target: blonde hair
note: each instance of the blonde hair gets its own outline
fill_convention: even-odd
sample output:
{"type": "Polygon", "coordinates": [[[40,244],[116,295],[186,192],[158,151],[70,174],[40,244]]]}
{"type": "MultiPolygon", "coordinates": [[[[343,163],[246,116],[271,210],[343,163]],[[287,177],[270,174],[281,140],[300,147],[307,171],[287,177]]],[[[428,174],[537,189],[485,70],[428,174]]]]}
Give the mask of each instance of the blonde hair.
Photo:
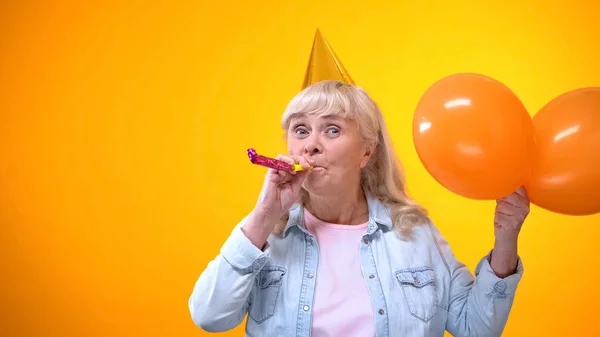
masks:
{"type": "MultiPolygon", "coordinates": [[[[364,191],[379,200],[390,209],[394,228],[405,234],[409,234],[412,227],[427,222],[427,211],[408,196],[403,169],[400,161],[397,157],[392,143],[381,111],[376,103],[365,90],[357,86],[334,80],[325,80],[309,86],[296,95],[289,103],[282,117],[282,128],[287,131],[292,117],[300,113],[320,116],[331,115],[337,115],[357,121],[361,137],[364,142],[373,142],[375,150],[366,167],[361,170],[361,184],[364,191]]],[[[281,234],[287,221],[287,214],[281,227],[276,228],[275,232],[281,234]]],[[[303,201],[308,192],[303,189],[303,201]]]]}

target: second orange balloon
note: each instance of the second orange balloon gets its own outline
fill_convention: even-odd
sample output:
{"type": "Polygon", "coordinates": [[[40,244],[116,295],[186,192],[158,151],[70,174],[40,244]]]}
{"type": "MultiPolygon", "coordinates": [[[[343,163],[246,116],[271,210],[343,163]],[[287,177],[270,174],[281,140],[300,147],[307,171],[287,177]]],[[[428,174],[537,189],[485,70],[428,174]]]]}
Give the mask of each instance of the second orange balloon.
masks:
{"type": "Polygon", "coordinates": [[[480,200],[493,200],[509,195],[523,185],[529,176],[535,151],[535,143],[531,118],[523,104],[511,90],[496,80],[480,74],[465,73],[448,76],[435,83],[424,94],[417,105],[413,121],[413,138],[417,152],[423,164],[430,174],[443,186],[455,193],[468,198],[480,200]]]}
{"type": "Polygon", "coordinates": [[[530,180],[525,185],[532,203],[547,210],[567,215],[590,215],[600,212],[600,87],[591,87],[572,90],[557,97],[545,105],[533,118],[533,122],[538,148],[538,152],[530,180]]]}

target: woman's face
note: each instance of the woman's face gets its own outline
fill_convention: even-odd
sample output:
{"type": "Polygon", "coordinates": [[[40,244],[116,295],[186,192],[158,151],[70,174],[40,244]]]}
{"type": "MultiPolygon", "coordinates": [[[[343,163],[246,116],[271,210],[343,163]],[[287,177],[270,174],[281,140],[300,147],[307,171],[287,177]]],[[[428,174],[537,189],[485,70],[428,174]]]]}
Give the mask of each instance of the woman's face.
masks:
{"type": "Polygon", "coordinates": [[[346,190],[355,188],[355,184],[360,184],[360,170],[367,164],[372,151],[371,147],[361,141],[357,121],[337,116],[318,116],[301,114],[291,119],[289,129],[287,130],[288,148],[289,155],[304,156],[314,168],[305,181],[304,186],[310,193],[317,195],[328,195],[340,193],[346,190]]]}

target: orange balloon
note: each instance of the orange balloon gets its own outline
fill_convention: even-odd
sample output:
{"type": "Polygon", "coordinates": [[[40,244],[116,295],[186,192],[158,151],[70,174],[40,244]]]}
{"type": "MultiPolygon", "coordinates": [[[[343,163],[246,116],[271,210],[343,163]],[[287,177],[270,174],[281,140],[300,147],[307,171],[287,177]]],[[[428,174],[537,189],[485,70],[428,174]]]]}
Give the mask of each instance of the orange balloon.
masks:
{"type": "Polygon", "coordinates": [[[538,152],[533,168],[532,176],[525,186],[532,203],[542,208],[558,213],[569,215],[589,215],[600,212],[600,87],[577,89],[558,96],[543,107],[533,118],[534,131],[536,137],[538,152]]]}
{"type": "Polygon", "coordinates": [[[468,73],[449,75],[435,83],[424,94],[417,105],[413,121],[413,140],[419,157],[427,171],[444,187],[455,193],[468,198],[479,200],[490,200],[502,198],[514,192],[525,183],[531,170],[532,160],[535,149],[532,120],[523,104],[511,90],[501,83],[483,75],[468,73]]]}

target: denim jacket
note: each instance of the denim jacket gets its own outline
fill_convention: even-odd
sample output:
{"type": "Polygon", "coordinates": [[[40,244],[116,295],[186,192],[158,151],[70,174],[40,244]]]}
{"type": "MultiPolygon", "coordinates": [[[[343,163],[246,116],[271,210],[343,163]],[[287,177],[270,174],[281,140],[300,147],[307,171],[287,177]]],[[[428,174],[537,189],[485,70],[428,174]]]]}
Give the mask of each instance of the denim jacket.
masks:
{"type": "MultiPolygon", "coordinates": [[[[445,330],[455,336],[500,336],[508,319],[517,286],[523,274],[522,261],[518,259],[517,273],[502,279],[496,276],[489,263],[490,252],[480,260],[475,270],[475,276],[454,256],[448,243],[431,221],[415,227],[411,237],[401,236],[392,226],[389,209],[376,199],[367,196],[369,211],[369,223],[360,243],[360,263],[372,304],[376,337],[401,336],[443,336],[445,330]]],[[[319,248],[316,239],[305,229],[302,205],[296,204],[290,210],[290,216],[282,236],[271,235],[264,251],[255,247],[241,231],[245,218],[235,227],[216,257],[200,275],[193,288],[189,301],[189,309],[194,323],[204,330],[211,332],[227,331],[240,325],[247,313],[246,336],[290,336],[307,337],[311,335],[312,310],[319,263],[319,248]]]]}

